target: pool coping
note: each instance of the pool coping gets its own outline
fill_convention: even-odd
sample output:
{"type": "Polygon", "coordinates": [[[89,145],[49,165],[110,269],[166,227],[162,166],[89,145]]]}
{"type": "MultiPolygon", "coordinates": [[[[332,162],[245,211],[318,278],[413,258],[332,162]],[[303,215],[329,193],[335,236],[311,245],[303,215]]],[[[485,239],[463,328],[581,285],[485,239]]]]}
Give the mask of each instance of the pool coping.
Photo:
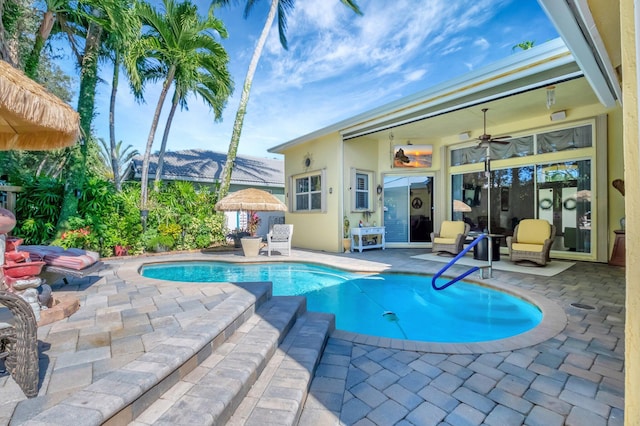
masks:
{"type": "MultiPolygon", "coordinates": [[[[351,342],[386,348],[436,353],[459,354],[491,353],[515,350],[535,345],[555,337],[565,329],[568,321],[567,315],[560,305],[544,296],[493,278],[480,281],[466,277],[464,281],[498,290],[520,298],[537,306],[541,311],[543,316],[541,322],[529,331],[505,339],[468,343],[451,343],[429,342],[381,337],[335,329],[331,337],[351,342]]],[[[143,277],[140,273],[140,269],[147,264],[192,261],[214,261],[233,263],[258,263],[297,262],[314,263],[354,272],[373,273],[383,272],[390,273],[417,273],[413,271],[408,271],[375,262],[353,262],[349,265],[338,264],[329,257],[318,256],[315,260],[279,256],[274,258],[260,257],[247,258],[243,256],[224,254],[189,253],[184,255],[173,255],[148,257],[126,262],[118,267],[116,273],[123,280],[140,284],[157,285],[161,286],[194,285],[194,282],[167,281],[143,277]]]]}

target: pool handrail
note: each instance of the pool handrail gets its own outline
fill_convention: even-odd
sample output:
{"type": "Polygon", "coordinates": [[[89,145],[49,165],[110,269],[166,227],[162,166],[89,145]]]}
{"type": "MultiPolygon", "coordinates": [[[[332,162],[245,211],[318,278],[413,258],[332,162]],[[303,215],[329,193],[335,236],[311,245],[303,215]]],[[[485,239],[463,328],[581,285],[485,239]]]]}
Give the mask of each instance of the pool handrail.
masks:
{"type": "Polygon", "coordinates": [[[472,267],[467,271],[455,278],[449,281],[443,285],[439,287],[436,284],[436,280],[448,269],[457,261],[467,253],[480,242],[483,238],[488,238],[488,234],[483,233],[478,236],[474,241],[465,248],[442,268],[439,272],[434,275],[432,279],[432,288],[435,290],[442,290],[457,282],[476,271],[477,271],[481,268],[477,266],[472,267]]]}

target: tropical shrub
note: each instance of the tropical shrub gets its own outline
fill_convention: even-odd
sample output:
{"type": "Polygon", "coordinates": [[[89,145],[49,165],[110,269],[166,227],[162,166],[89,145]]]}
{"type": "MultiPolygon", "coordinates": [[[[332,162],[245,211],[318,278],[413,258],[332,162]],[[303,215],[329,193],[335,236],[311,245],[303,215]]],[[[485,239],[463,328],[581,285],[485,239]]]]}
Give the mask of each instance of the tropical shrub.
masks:
{"type": "Polygon", "coordinates": [[[26,176],[16,184],[22,187],[22,192],[17,196],[15,213],[17,222],[12,234],[24,239],[24,244],[36,245],[49,243],[54,237],[64,190],[62,182],[57,179],[45,177],[36,178],[30,176],[26,176]]]}
{"type": "Polygon", "coordinates": [[[59,239],[54,240],[51,244],[60,246],[64,248],[70,248],[93,249],[94,245],[91,241],[96,238],[92,233],[90,226],[85,225],[84,220],[78,217],[72,217],[69,221],[71,229],[63,233],[59,239]]]}
{"type": "Polygon", "coordinates": [[[97,177],[89,177],[78,195],[78,214],[69,219],[69,228],[58,239],[54,239],[63,193],[63,185],[59,180],[48,178],[25,178],[21,184],[24,190],[18,196],[16,214],[18,222],[13,234],[25,239],[25,244],[50,244],[87,249],[99,252],[101,256],[113,256],[115,246],[125,247],[129,254],[139,254],[147,250],[155,250],[160,246],[169,249],[201,249],[226,242],[224,215],[214,210],[216,195],[207,188],[198,188],[187,182],[163,184],[158,192],[152,191],[145,230],[143,228],[139,207],[140,183],[127,182],[120,193],[116,191],[113,183],[97,177]]]}

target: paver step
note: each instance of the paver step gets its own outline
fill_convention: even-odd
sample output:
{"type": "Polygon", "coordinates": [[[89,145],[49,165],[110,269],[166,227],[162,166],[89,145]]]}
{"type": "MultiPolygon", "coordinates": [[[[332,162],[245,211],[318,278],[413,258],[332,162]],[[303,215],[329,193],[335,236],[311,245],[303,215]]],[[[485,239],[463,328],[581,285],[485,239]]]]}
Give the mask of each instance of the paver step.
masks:
{"type": "MultiPolygon", "coordinates": [[[[62,425],[83,423],[83,425],[126,424],[134,419],[169,389],[195,369],[215,351],[225,344],[245,323],[255,317],[255,312],[269,302],[272,285],[265,283],[238,284],[239,289],[212,309],[192,318],[183,328],[178,328],[139,357],[118,369],[114,370],[85,388],[74,393],[34,415],[13,416],[11,423],[25,425],[57,424],[62,425]]],[[[46,401],[40,403],[46,406],[46,401]]]]}
{"type": "Polygon", "coordinates": [[[299,296],[278,296],[267,302],[241,327],[223,344],[206,359],[191,373],[178,382],[136,418],[132,425],[192,425],[225,424],[242,401],[276,352],[279,345],[296,322],[297,318],[306,311],[306,298],[299,296]]]}
{"type": "Polygon", "coordinates": [[[231,426],[276,424],[281,426],[298,424],[299,419],[314,375],[330,333],[335,329],[335,316],[331,314],[308,312],[299,318],[259,378],[227,424],[231,426]]]}

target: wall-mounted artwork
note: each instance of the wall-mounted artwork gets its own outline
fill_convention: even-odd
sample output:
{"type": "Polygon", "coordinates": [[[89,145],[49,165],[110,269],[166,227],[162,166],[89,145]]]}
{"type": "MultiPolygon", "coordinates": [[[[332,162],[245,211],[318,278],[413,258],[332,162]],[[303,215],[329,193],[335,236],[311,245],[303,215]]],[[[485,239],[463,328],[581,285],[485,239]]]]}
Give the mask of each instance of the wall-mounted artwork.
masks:
{"type": "Polygon", "coordinates": [[[430,168],[432,165],[432,161],[433,145],[394,145],[393,167],[400,168],[430,168]]]}

